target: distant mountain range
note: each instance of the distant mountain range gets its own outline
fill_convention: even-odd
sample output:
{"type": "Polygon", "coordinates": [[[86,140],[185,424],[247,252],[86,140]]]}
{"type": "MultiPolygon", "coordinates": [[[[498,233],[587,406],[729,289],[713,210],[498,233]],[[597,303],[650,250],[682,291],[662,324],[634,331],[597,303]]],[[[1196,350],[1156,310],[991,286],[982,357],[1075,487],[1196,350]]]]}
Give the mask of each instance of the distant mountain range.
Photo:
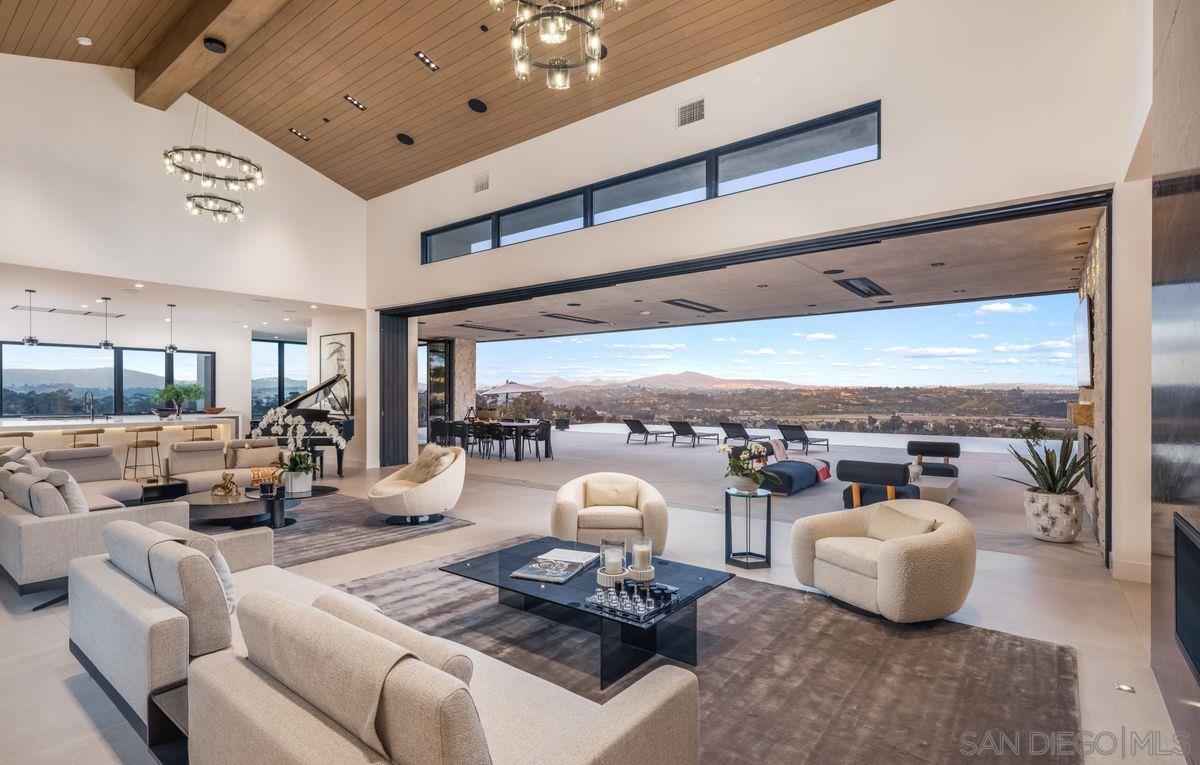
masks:
{"type": "MultiPolygon", "coordinates": [[[[113,368],[49,369],[5,369],[4,374],[4,387],[20,390],[112,390],[114,379],[113,368]]],[[[123,385],[126,389],[149,388],[162,388],[166,380],[162,376],[130,369],[124,369],[123,385]]]]}
{"type": "MultiPolygon", "coordinates": [[[[735,390],[742,389],[779,390],[820,389],[836,387],[863,387],[849,386],[798,384],[778,380],[721,378],[693,371],[687,371],[678,373],[662,374],[621,381],[596,379],[590,380],[569,380],[559,376],[553,376],[532,385],[546,390],[560,390],[570,388],[626,388],[637,387],[660,390],[735,390]]],[[[970,389],[995,390],[1009,390],[1018,388],[1026,390],[1071,390],[1074,386],[1061,386],[1039,383],[988,383],[975,385],[949,386],[970,389]]],[[[923,387],[942,387],[938,386],[918,386],[923,387]]]]}
{"type": "MultiPolygon", "coordinates": [[[[251,379],[252,391],[257,391],[262,390],[274,392],[278,387],[278,377],[273,376],[271,377],[255,378],[251,379]]],[[[302,380],[284,377],[284,390],[293,390],[298,389],[303,391],[309,387],[307,380],[302,380]]]]}

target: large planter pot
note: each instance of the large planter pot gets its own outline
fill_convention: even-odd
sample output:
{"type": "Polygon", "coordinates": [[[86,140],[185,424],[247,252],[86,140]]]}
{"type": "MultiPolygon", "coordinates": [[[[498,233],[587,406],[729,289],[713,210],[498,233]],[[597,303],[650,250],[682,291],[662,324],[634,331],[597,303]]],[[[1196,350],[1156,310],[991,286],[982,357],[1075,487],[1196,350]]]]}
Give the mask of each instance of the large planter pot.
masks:
{"type": "Polygon", "coordinates": [[[284,471],[282,473],[284,489],[286,493],[290,494],[307,493],[312,491],[312,472],[298,472],[284,471]]]}
{"type": "Polygon", "coordinates": [[[1041,540],[1058,543],[1069,543],[1074,541],[1082,529],[1083,497],[1077,492],[1073,491],[1066,494],[1053,494],[1032,489],[1027,489],[1024,494],[1024,506],[1027,528],[1034,537],[1041,540]]]}
{"type": "Polygon", "coordinates": [[[731,475],[729,478],[731,488],[744,493],[752,493],[758,490],[758,485],[750,477],[731,475]]]}
{"type": "Polygon", "coordinates": [[[562,431],[569,429],[570,422],[569,418],[555,418],[555,426],[557,430],[562,431]]]}

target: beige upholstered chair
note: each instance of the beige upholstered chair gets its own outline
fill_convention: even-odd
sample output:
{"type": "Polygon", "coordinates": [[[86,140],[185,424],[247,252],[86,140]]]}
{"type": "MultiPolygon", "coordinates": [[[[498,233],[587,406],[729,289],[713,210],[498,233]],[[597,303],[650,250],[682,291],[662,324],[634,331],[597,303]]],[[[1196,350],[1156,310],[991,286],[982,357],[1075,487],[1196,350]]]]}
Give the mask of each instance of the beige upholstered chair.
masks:
{"type": "Polygon", "coordinates": [[[972,586],[976,560],[976,547],[973,529],[965,517],[945,505],[918,499],[899,499],[847,510],[800,518],[793,525],[791,536],[793,568],[800,583],[822,590],[834,598],[902,624],[944,618],[961,608],[972,586]],[[935,522],[934,529],[921,533],[896,536],[875,521],[882,508],[889,508],[913,519],[935,522]]]}
{"type": "Polygon", "coordinates": [[[440,521],[446,512],[455,506],[463,490],[466,460],[465,452],[459,447],[444,448],[428,444],[417,460],[383,479],[369,489],[368,498],[374,510],[388,517],[387,522],[396,525],[413,525],[440,521]]]}
{"type": "Polygon", "coordinates": [[[653,555],[662,554],[667,539],[668,515],[665,501],[660,492],[647,482],[634,476],[620,473],[602,472],[585,475],[572,480],[559,489],[554,504],[551,522],[552,535],[561,539],[595,545],[602,540],[632,539],[643,536],[651,538],[653,555]]]}

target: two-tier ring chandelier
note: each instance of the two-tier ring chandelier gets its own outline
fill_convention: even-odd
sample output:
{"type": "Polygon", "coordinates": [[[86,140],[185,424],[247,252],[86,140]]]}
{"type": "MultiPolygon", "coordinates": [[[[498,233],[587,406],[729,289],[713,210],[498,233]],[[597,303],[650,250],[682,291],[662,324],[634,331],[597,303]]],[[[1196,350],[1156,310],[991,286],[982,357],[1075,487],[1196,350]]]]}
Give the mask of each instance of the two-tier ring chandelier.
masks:
{"type": "MultiPolygon", "coordinates": [[[[206,145],[209,107],[204,105],[203,121],[200,113],[202,101],[197,98],[191,136],[188,146],[175,146],[162,153],[163,166],[168,174],[175,175],[187,183],[197,182],[201,188],[200,192],[186,195],[186,208],[192,216],[210,215],[214,220],[223,223],[229,219],[244,220],[245,208],[241,201],[230,194],[256,190],[264,184],[263,166],[234,152],[210,148],[206,145]],[[200,130],[200,141],[195,140],[200,130]]],[[[230,121],[230,141],[235,139],[235,128],[230,121]]]]}
{"type": "MultiPolygon", "coordinates": [[[[591,0],[574,4],[551,2],[542,4],[528,0],[512,0],[515,6],[515,16],[510,28],[510,42],[516,76],[526,81],[534,69],[545,70],[547,87],[554,90],[564,90],[570,88],[572,70],[584,69],[587,80],[595,80],[600,74],[601,62],[607,52],[601,41],[601,26],[605,17],[605,6],[610,4],[615,12],[626,8],[627,0],[591,0]],[[530,43],[537,45],[543,53],[534,53],[530,43]],[[576,41],[570,40],[574,29],[576,41]]],[[[509,0],[488,0],[493,9],[499,12],[506,10],[509,0]]]]}

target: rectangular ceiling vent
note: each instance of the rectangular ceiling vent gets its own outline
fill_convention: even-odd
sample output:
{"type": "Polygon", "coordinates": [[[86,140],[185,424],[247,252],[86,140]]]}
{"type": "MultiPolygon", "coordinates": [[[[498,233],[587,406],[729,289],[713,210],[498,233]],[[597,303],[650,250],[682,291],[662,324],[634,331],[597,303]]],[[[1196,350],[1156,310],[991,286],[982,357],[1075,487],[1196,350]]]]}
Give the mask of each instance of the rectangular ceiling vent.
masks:
{"type": "Polygon", "coordinates": [[[703,97],[700,98],[677,106],[677,127],[683,127],[704,120],[705,116],[705,101],[703,97]]]}
{"type": "Polygon", "coordinates": [[[471,323],[461,323],[454,325],[463,328],[480,331],[486,331],[502,333],[514,333],[516,330],[495,327],[471,323]]]}
{"type": "Polygon", "coordinates": [[[716,307],[687,299],[680,298],[678,299],[664,300],[663,303],[685,309],[708,314],[726,312],[725,309],[721,309],[716,307]]]}
{"type": "Polygon", "coordinates": [[[859,296],[866,298],[889,295],[892,294],[868,278],[860,277],[855,278],[842,279],[834,280],[837,284],[859,296]]]}
{"type": "Polygon", "coordinates": [[[490,188],[490,180],[489,173],[485,173],[474,176],[474,193],[478,193],[486,191],[490,188]]]}
{"type": "Polygon", "coordinates": [[[607,323],[603,321],[589,318],[557,313],[546,313],[541,315],[546,317],[591,325],[597,325],[607,323]]]}
{"type": "MultiPolygon", "coordinates": [[[[47,307],[35,306],[31,307],[24,305],[13,305],[12,310],[29,312],[52,313],[63,315],[84,316],[97,316],[102,318],[104,315],[103,308],[96,310],[87,310],[47,307]]],[[[122,313],[109,313],[108,318],[113,319],[121,318],[126,315],[122,313]]]]}

